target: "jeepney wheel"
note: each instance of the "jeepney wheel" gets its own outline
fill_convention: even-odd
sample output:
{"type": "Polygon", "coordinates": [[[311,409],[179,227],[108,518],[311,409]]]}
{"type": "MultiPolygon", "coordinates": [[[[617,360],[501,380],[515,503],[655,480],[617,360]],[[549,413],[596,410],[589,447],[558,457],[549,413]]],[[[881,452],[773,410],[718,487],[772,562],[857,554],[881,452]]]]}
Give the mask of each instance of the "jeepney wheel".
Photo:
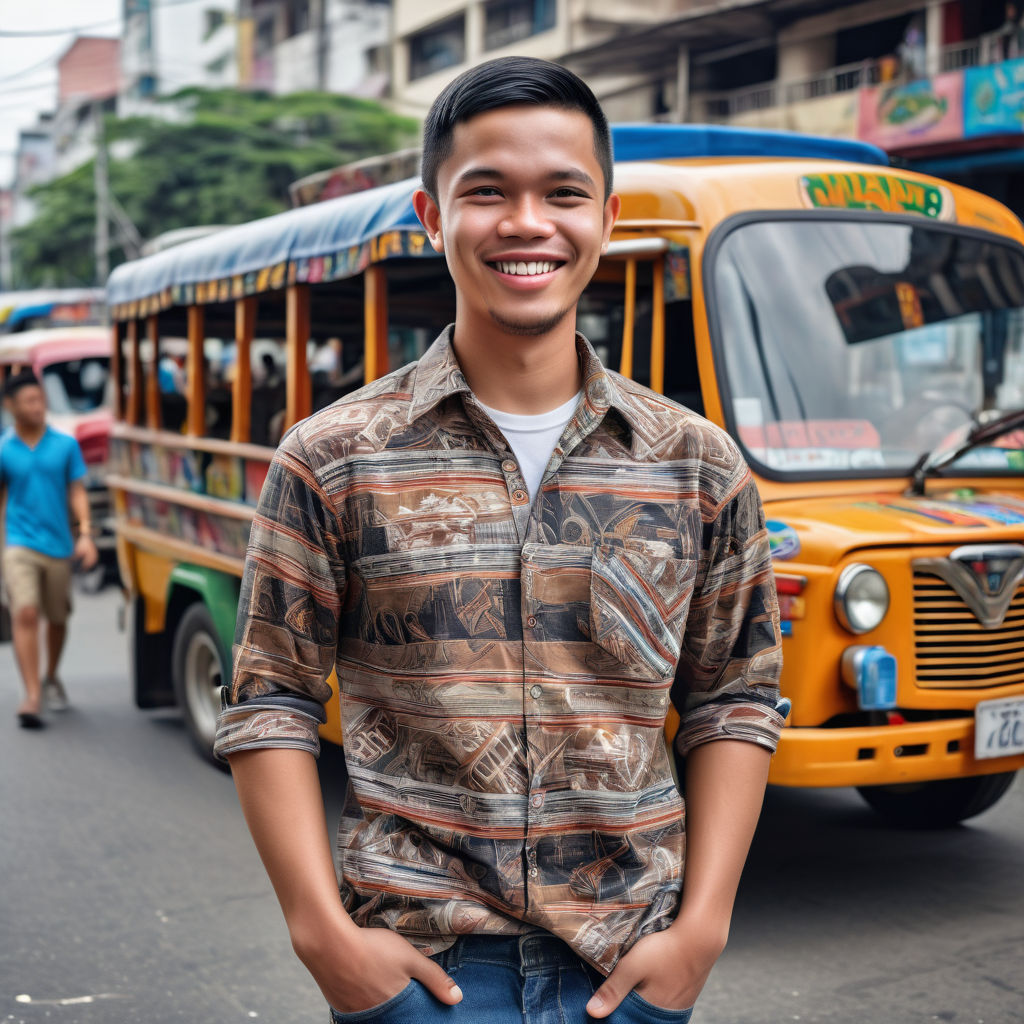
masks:
{"type": "Polygon", "coordinates": [[[858,787],[858,791],[867,803],[888,823],[897,827],[922,829],[951,827],[992,807],[1010,788],[1016,772],[995,774],[909,784],[858,787]]]}
{"type": "Polygon", "coordinates": [[[217,719],[220,708],[220,686],[227,681],[227,660],[222,651],[213,620],[205,605],[200,602],[190,606],[182,616],[175,634],[172,655],[172,677],[176,699],[192,741],[200,755],[212,764],[226,770],[226,766],[214,757],[213,750],[217,719]]]}

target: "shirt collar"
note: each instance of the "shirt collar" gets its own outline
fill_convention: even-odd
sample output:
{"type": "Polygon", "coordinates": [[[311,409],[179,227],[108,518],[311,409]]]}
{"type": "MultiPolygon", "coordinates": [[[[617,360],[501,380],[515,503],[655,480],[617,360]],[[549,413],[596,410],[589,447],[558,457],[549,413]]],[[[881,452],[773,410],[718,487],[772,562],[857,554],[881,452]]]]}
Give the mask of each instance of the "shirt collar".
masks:
{"type": "MultiPolygon", "coordinates": [[[[451,343],[453,325],[448,325],[418,362],[408,417],[410,423],[432,410],[445,399],[458,393],[471,394],[471,390],[458,362],[451,343]]],[[[588,340],[577,331],[576,345],[582,371],[582,384],[583,396],[578,413],[595,423],[604,417],[610,408],[614,408],[621,413],[632,429],[643,431],[643,420],[635,398],[624,390],[602,364],[588,340]]]]}

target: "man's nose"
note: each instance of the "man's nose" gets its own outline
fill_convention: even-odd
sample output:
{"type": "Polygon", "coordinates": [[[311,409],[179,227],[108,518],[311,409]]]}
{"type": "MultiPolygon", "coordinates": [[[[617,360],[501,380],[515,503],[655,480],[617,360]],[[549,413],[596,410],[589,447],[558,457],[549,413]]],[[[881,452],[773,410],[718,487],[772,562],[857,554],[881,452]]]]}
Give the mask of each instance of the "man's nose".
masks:
{"type": "Polygon", "coordinates": [[[525,195],[516,199],[499,227],[499,233],[505,236],[530,238],[541,237],[550,237],[554,230],[554,226],[547,215],[542,198],[531,195],[525,195]]]}

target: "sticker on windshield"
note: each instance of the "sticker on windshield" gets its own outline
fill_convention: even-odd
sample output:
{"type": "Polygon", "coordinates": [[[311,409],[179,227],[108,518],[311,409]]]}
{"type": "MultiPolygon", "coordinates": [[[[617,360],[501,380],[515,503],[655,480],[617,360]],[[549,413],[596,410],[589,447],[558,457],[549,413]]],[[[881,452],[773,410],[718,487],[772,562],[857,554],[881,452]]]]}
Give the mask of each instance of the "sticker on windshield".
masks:
{"type": "Polygon", "coordinates": [[[945,186],[921,182],[889,174],[872,173],[857,173],[809,174],[800,178],[801,197],[805,206],[817,208],[864,209],[891,213],[907,213],[942,221],[955,221],[955,206],[952,192],[945,186]]]}
{"type": "Polygon", "coordinates": [[[767,520],[766,526],[772,560],[786,561],[794,558],[800,551],[800,544],[798,536],[794,528],[782,521],[776,520],[767,520]]]}
{"type": "Polygon", "coordinates": [[[987,501],[958,501],[951,498],[939,499],[917,499],[881,498],[873,501],[855,503],[856,507],[881,511],[897,512],[953,527],[982,528],[1000,525],[1013,525],[1024,523],[1024,503],[1006,495],[991,496],[987,501]]]}

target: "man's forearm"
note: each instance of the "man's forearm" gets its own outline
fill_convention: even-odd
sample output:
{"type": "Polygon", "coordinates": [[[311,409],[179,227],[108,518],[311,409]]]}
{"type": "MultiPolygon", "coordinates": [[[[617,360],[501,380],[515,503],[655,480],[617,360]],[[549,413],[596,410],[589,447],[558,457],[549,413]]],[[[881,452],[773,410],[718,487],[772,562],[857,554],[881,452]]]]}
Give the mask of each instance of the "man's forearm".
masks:
{"type": "Polygon", "coordinates": [[[301,750],[276,748],[243,751],[228,757],[245,818],[254,841],[275,890],[297,952],[316,946],[325,932],[344,933],[357,927],[342,907],[331,853],[318,775],[313,755],[301,750]]]}
{"type": "Polygon", "coordinates": [[[329,1004],[344,1012],[358,1012],[383,1003],[405,988],[414,977],[444,1003],[453,1004],[463,998],[460,989],[440,966],[413,948],[407,940],[386,928],[361,929],[348,915],[340,900],[328,839],[320,787],[313,756],[302,750],[276,748],[236,752],[229,759],[246,821],[283,910],[295,950],[317,982],[329,1004]]]}
{"type": "Polygon", "coordinates": [[[746,741],[716,740],[693,748],[687,757],[686,769],[687,847],[681,916],[693,921],[694,916],[727,930],[740,878],[762,806],[771,754],[762,747],[746,741]]]}
{"type": "Polygon", "coordinates": [[[72,512],[78,524],[81,534],[92,535],[91,513],[87,491],[83,483],[79,480],[72,483],[69,489],[69,501],[72,512]]]}

